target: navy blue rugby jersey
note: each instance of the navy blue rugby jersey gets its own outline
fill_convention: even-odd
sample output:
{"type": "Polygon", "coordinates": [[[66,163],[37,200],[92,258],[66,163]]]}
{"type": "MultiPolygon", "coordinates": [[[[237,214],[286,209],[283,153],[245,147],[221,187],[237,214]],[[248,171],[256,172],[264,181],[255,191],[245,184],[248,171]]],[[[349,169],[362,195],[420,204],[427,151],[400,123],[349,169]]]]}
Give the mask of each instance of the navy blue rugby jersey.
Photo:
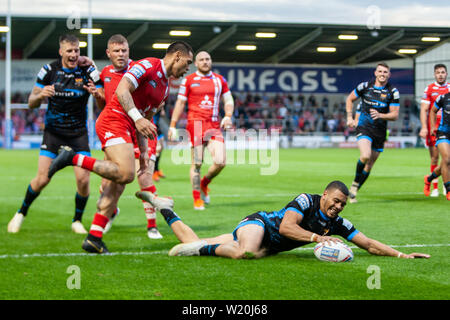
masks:
{"type": "Polygon", "coordinates": [[[296,241],[280,235],[279,229],[282,219],[287,211],[294,211],[303,216],[300,226],[304,229],[310,231],[322,236],[327,236],[338,235],[349,241],[359,232],[350,221],[339,216],[333,219],[325,215],[320,209],[320,203],[321,195],[302,193],[289,203],[282,209],[278,211],[266,212],[262,211],[258,213],[263,219],[270,237],[270,249],[277,251],[287,251],[310,243],[311,242],[296,241]]]}
{"type": "Polygon", "coordinates": [[[78,67],[71,69],[64,68],[60,59],[48,64],[44,65],[39,72],[37,77],[36,86],[42,88],[48,85],[54,85],[56,94],[48,99],[48,105],[45,118],[45,129],[53,133],[68,136],[79,136],[87,133],[87,105],[89,94],[82,86],[87,85],[89,80],[92,80],[97,87],[101,87],[101,81],[96,66],[78,67]]]}
{"type": "Polygon", "coordinates": [[[386,86],[382,87],[375,86],[375,81],[369,82],[361,82],[354,90],[356,97],[361,98],[360,114],[358,126],[367,126],[374,129],[387,130],[387,121],[382,119],[373,120],[370,114],[370,109],[374,108],[381,113],[389,113],[390,108],[391,106],[400,107],[400,96],[399,91],[388,83],[386,86]]]}

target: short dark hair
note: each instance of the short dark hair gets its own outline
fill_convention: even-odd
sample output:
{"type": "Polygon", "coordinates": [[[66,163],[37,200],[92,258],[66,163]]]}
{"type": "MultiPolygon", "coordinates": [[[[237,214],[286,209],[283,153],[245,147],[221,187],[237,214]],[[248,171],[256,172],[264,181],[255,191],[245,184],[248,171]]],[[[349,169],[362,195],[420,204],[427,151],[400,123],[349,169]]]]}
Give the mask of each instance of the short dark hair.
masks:
{"type": "Polygon", "coordinates": [[[445,64],[436,64],[434,67],[434,71],[435,71],[440,68],[444,68],[447,73],[447,68],[445,64]]]}
{"type": "Polygon", "coordinates": [[[347,196],[349,195],[349,191],[347,187],[343,182],[339,181],[336,180],[329,183],[325,189],[325,190],[329,190],[329,191],[337,189],[341,191],[345,196],[347,196]]]}
{"type": "Polygon", "coordinates": [[[114,43],[121,44],[128,43],[127,39],[124,36],[120,34],[113,34],[109,39],[107,43],[107,45],[114,43]]]}
{"type": "Polygon", "coordinates": [[[187,54],[192,53],[194,52],[191,46],[187,43],[183,41],[177,41],[170,44],[166,51],[166,54],[171,54],[177,52],[175,51],[180,51],[183,53],[187,54]]]}
{"type": "Polygon", "coordinates": [[[383,62],[379,62],[376,67],[377,69],[378,66],[382,66],[388,69],[389,71],[390,69],[390,68],[387,63],[383,62]]]}
{"type": "Polygon", "coordinates": [[[74,35],[72,34],[64,34],[59,37],[59,43],[61,44],[63,42],[75,43],[79,43],[79,39],[74,35]]]}

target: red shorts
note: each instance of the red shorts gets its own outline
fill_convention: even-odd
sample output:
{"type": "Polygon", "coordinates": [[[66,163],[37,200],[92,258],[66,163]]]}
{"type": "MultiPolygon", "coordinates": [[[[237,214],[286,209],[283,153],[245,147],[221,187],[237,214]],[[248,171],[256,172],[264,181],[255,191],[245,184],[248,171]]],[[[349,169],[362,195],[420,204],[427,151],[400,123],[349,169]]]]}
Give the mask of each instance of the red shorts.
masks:
{"type": "Polygon", "coordinates": [[[136,135],[135,133],[136,129],[134,124],[123,111],[113,108],[107,108],[101,112],[96,122],[96,132],[99,139],[102,145],[102,150],[110,146],[126,143],[137,144],[136,135]]]}
{"type": "MultiPolygon", "coordinates": [[[[435,146],[436,142],[436,136],[434,136],[430,135],[430,130],[428,130],[428,133],[426,138],[425,141],[427,147],[435,146]]],[[[436,130],[439,126],[441,118],[441,116],[439,113],[436,118],[436,125],[435,123],[436,128],[436,130]]]]}
{"type": "MultiPolygon", "coordinates": [[[[126,143],[134,144],[135,158],[138,159],[140,154],[137,142],[135,125],[129,117],[123,112],[114,108],[108,108],[101,112],[96,122],[96,131],[102,146],[102,150],[110,146],[126,143]]],[[[150,158],[155,157],[157,140],[155,135],[154,140],[148,139],[149,153],[150,158]]]]}
{"type": "Polygon", "coordinates": [[[220,123],[218,122],[207,121],[197,120],[192,120],[187,122],[186,130],[187,130],[190,136],[191,146],[197,146],[206,143],[210,140],[215,140],[219,141],[224,142],[224,138],[220,129],[220,123]]]}

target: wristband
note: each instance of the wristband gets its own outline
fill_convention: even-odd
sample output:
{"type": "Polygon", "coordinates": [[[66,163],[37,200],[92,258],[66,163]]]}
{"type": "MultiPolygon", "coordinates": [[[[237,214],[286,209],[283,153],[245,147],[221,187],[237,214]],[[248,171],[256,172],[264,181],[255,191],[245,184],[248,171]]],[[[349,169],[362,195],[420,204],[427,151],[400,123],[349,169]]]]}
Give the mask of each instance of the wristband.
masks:
{"type": "Polygon", "coordinates": [[[314,237],[318,235],[314,233],[311,235],[310,242],[315,242],[314,237]]]}
{"type": "Polygon", "coordinates": [[[136,107],[135,107],[133,108],[126,113],[131,117],[134,122],[135,122],[140,119],[144,117],[142,115],[136,107]]]}

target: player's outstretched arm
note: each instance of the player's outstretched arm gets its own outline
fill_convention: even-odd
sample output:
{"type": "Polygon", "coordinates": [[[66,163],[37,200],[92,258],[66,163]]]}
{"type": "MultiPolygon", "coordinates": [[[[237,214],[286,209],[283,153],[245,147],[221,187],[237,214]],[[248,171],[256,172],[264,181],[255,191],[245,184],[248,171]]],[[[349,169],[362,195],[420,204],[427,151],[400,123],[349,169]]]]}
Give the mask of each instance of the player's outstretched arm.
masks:
{"type": "Polygon", "coordinates": [[[357,233],[351,241],[359,247],[368,251],[370,254],[382,256],[389,256],[408,259],[421,258],[429,258],[431,255],[420,253],[416,253],[406,254],[396,250],[376,240],[367,237],[361,232],[357,233]]]}

